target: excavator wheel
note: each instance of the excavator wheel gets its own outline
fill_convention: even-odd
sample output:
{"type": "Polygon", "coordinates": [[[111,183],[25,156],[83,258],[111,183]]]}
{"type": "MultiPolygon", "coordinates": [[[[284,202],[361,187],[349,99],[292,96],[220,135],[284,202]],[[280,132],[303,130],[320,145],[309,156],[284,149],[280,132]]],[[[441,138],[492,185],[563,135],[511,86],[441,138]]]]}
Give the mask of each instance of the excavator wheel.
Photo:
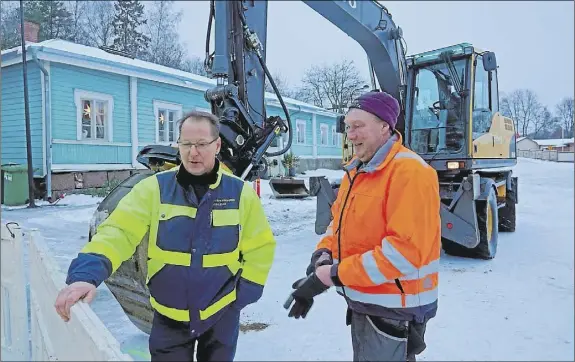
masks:
{"type": "MultiPolygon", "coordinates": [[[[153,315],[153,310],[149,300],[149,291],[146,285],[148,235],[146,234],[138,246],[133,256],[121,264],[119,268],[104,282],[120,305],[125,313],[133,324],[144,333],[150,334],[153,315]]],[[[88,238],[90,242],[97,231],[97,227],[107,218],[116,207],[121,199],[139,182],[153,174],[149,172],[144,172],[131,175],[110,192],[98,206],[91,221],[89,234],[88,238]]]]}
{"type": "Polygon", "coordinates": [[[487,260],[492,259],[496,256],[498,242],[499,224],[497,202],[495,189],[491,188],[486,200],[476,201],[477,220],[480,240],[477,246],[471,249],[444,239],[442,241],[444,251],[450,255],[478,259],[483,259],[487,260]]]}

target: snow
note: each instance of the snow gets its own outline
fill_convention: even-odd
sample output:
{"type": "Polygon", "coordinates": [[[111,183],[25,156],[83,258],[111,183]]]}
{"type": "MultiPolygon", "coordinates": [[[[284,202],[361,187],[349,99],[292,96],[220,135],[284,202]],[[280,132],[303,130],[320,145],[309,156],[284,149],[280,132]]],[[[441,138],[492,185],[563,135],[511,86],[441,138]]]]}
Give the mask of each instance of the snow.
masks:
{"type": "MultiPolygon", "coordinates": [[[[429,322],[426,337],[427,348],[417,360],[574,360],[573,259],[574,248],[573,211],[574,164],[520,158],[514,172],[519,178],[517,232],[500,234],[498,255],[494,260],[484,261],[458,258],[445,255],[441,256],[439,312],[437,316],[429,322]]],[[[272,199],[268,181],[261,180],[262,201],[277,239],[275,260],[262,300],[242,311],[242,322],[256,322],[270,324],[265,330],[240,333],[236,360],[352,360],[350,329],[345,324],[345,302],[332,290],[318,297],[306,320],[291,320],[282,306],[290,291],[292,282],[303,275],[312,251],[321,237],[314,233],[315,198],[293,199],[272,199]]],[[[26,228],[39,227],[62,269],[66,271],[70,261],[87,241],[89,222],[98,199],[73,196],[63,199],[57,206],[34,209],[3,209],[1,222],[16,221],[26,228]]],[[[131,324],[106,287],[102,285],[92,307],[125,349],[137,359],[147,359],[147,337],[131,324]]],[[[342,176],[344,171],[317,170],[300,176],[307,184],[309,176],[323,174],[332,180],[342,176]]]]}

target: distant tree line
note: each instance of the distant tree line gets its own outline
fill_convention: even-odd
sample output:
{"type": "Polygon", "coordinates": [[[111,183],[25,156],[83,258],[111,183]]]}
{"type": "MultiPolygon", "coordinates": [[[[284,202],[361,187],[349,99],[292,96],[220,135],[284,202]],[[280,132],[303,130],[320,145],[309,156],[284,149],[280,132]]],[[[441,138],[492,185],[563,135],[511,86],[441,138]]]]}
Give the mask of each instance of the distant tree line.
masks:
{"type": "MultiPolygon", "coordinates": [[[[41,1],[25,0],[24,5],[24,18],[40,25],[39,41],[58,38],[89,46],[110,48],[135,58],[200,75],[207,75],[203,61],[200,57],[187,54],[186,45],[179,40],[178,28],[183,14],[174,8],[174,1],[107,0],[101,1],[59,1],[41,1]]],[[[272,70],[273,79],[282,96],[289,97],[339,112],[344,112],[353,99],[370,88],[369,84],[361,75],[353,61],[344,59],[330,63],[312,65],[304,73],[298,86],[291,86],[281,72],[272,70]]],[[[549,106],[542,104],[532,89],[518,89],[500,96],[500,112],[515,121],[518,135],[540,138],[574,137],[573,97],[565,98],[555,105],[549,106]]],[[[0,46],[2,50],[20,45],[20,32],[19,1],[1,1],[0,6],[0,46]]],[[[265,91],[274,92],[270,82],[266,78],[265,91]]]]}
{"type": "Polygon", "coordinates": [[[560,138],[569,138],[574,137],[574,97],[566,97],[551,107],[547,105],[542,104],[537,95],[533,90],[527,89],[518,89],[507,94],[503,94],[500,98],[500,110],[502,114],[514,120],[519,135],[537,139],[560,138]]]}

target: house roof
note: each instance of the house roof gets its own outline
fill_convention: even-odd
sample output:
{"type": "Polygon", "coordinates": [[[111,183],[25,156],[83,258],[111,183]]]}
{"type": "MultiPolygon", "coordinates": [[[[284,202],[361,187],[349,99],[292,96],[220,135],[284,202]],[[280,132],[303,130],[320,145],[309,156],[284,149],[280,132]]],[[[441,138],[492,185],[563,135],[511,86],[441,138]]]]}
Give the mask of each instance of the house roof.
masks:
{"type": "Polygon", "coordinates": [[[570,138],[568,139],[535,139],[534,141],[540,146],[551,146],[560,147],[567,146],[574,143],[574,138],[570,138]]]}
{"type": "MultiPolygon", "coordinates": [[[[27,59],[32,60],[34,55],[39,59],[83,66],[97,64],[109,71],[114,73],[134,75],[146,79],[161,77],[173,80],[180,85],[201,90],[205,90],[216,85],[216,80],[180,70],[137,59],[130,58],[115,54],[109,53],[104,50],[59,39],[53,39],[35,43],[26,43],[27,59]]],[[[301,101],[286,97],[282,97],[287,107],[295,106],[301,110],[334,117],[339,114],[327,110],[301,101]]],[[[3,67],[22,62],[22,48],[19,46],[1,51],[1,66],[3,67]]],[[[282,108],[275,94],[266,92],[265,96],[267,105],[271,105],[282,108]]]]}

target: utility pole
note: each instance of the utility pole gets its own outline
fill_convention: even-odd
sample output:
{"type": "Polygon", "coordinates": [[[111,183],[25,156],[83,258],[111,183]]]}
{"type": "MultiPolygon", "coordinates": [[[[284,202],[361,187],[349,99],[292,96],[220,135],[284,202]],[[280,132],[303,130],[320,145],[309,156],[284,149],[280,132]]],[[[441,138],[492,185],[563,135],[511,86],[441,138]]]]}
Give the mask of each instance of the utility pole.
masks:
{"type": "Polygon", "coordinates": [[[28,91],[27,76],[27,68],[26,49],[25,38],[24,19],[23,0],[20,0],[20,17],[22,52],[22,60],[24,95],[25,118],[25,122],[27,157],[28,176],[29,196],[29,204],[28,208],[35,208],[34,181],[33,174],[34,172],[32,159],[31,138],[28,91]]]}

